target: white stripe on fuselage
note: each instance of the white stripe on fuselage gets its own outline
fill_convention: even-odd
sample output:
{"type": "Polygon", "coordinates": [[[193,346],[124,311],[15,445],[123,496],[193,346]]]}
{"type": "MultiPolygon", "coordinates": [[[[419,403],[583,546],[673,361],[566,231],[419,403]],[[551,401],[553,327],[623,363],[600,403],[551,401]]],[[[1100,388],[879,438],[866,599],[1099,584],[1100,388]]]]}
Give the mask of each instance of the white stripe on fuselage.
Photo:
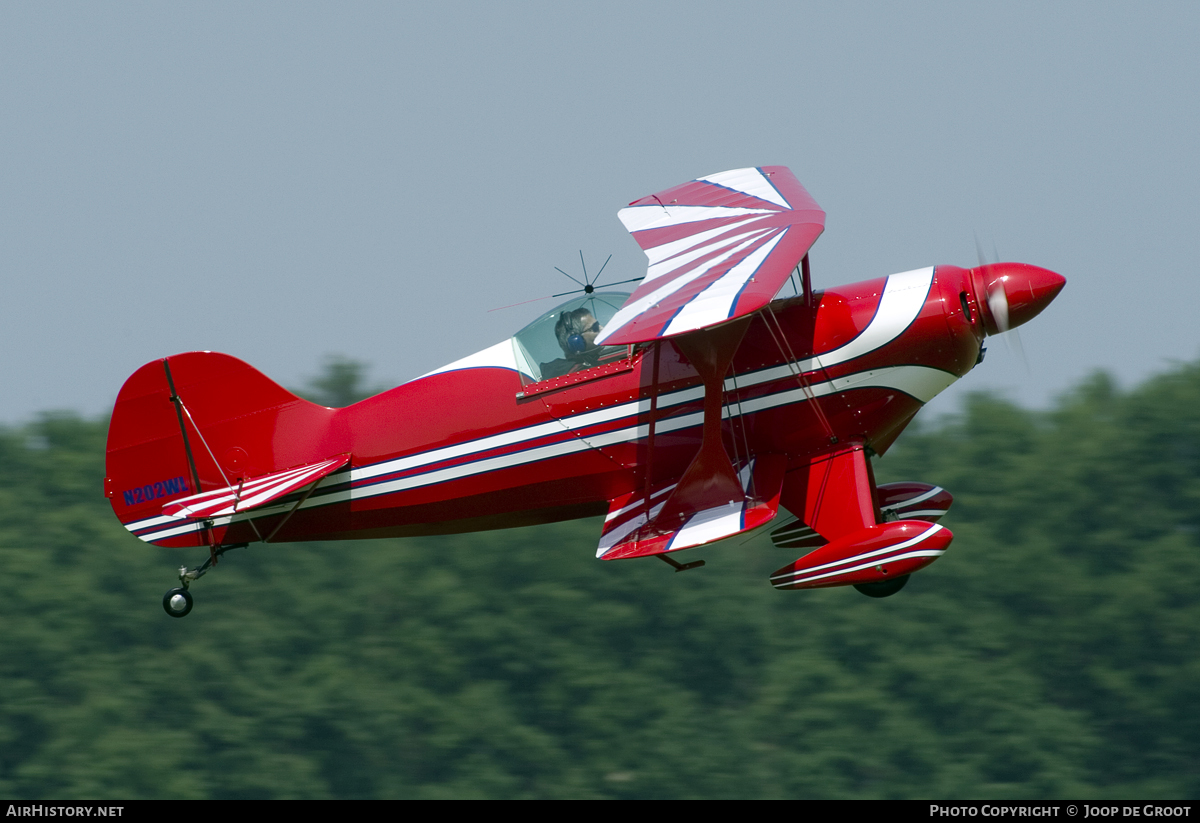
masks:
{"type": "Polygon", "coordinates": [[[881,348],[902,334],[914,321],[924,306],[932,284],[934,267],[926,268],[895,274],[888,277],[875,315],[863,332],[842,347],[816,356],[812,360],[813,365],[805,370],[815,368],[827,368],[857,358],[881,348]]]}
{"type": "MultiPolygon", "coordinates": [[[[732,391],[783,379],[795,374],[833,366],[878,350],[904,332],[919,315],[932,282],[933,267],[889,276],[873,319],[857,337],[837,349],[795,363],[771,367],[725,380],[725,390],[732,391]]],[[[568,432],[580,438],[579,430],[648,412],[651,403],[648,398],[530,426],[454,445],[350,470],[351,484],[394,473],[409,471],[450,460],[568,432]]],[[[648,427],[643,424],[559,444],[553,444],[386,482],[366,485],[324,494],[316,493],[301,506],[305,508],[367,498],[541,460],[591,447],[599,448],[648,436],[648,427]]],[[[808,390],[796,388],[740,402],[739,415],[807,400],[809,390],[815,398],[855,388],[893,388],[926,403],[958,378],[954,374],[922,366],[893,366],[856,373],[810,385],[808,390]]],[[[474,364],[507,367],[512,353],[499,351],[505,342],[432,373],[430,375],[474,364]]],[[[662,409],[702,399],[704,387],[696,386],[658,396],[657,407],[662,409]]],[[[143,531],[172,522],[171,535],[199,529],[200,525],[180,526],[176,520],[159,516],[125,524],[130,531],[143,531]]],[[[702,412],[657,421],[655,430],[663,433],[702,424],[702,412]]],[[[235,521],[285,512],[292,504],[285,503],[234,516],[235,521]]],[[[163,539],[167,533],[139,534],[144,541],[163,539]]],[[[329,476],[335,482],[344,482],[342,471],[329,476]]],[[[727,406],[724,417],[732,416],[727,406]]]]}
{"type": "MultiPolygon", "coordinates": [[[[350,481],[361,485],[320,494],[320,490],[302,504],[302,509],[393,493],[549,459],[585,450],[638,440],[648,436],[648,424],[637,424],[581,438],[576,431],[624,418],[633,418],[649,409],[648,399],[582,414],[466,443],[351,470],[350,481]],[[564,433],[563,424],[575,435],[572,439],[372,484],[362,485],[362,481],[388,474],[417,469],[457,457],[564,433]]],[[[808,396],[822,397],[851,388],[891,388],[909,394],[923,403],[932,398],[935,385],[944,388],[957,379],[952,374],[923,366],[897,366],[812,384],[807,390],[798,387],[743,401],[736,415],[729,404],[722,410],[725,418],[807,401],[808,396]]],[[[141,531],[170,522],[175,528],[138,535],[147,542],[197,530],[200,525],[181,526],[171,518],[157,517],[125,524],[130,531],[141,531]]],[[[656,431],[661,434],[699,426],[704,422],[702,410],[656,421],[656,431]]],[[[215,526],[286,512],[292,504],[288,502],[215,520],[215,526]]],[[[692,387],[660,398],[660,409],[702,398],[702,391],[692,387]]],[[[336,482],[345,482],[342,471],[330,476],[336,482]]]]}
{"type": "Polygon", "coordinates": [[[509,339],[420,376],[416,380],[422,379],[443,373],[460,370],[489,367],[520,371],[513,348],[512,339],[509,339]]]}

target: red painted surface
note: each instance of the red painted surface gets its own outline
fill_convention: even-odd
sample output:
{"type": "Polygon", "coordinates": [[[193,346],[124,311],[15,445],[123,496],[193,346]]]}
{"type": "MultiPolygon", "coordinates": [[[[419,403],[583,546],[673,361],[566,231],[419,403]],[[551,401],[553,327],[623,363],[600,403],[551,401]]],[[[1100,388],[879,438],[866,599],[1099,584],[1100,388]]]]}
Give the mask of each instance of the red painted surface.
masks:
{"type": "Polygon", "coordinates": [[[947,549],[953,538],[952,533],[943,527],[919,521],[897,521],[866,527],[837,539],[778,570],[771,576],[772,584],[781,589],[823,588],[845,585],[881,582],[913,573],[930,564],[947,549]]]}
{"type": "MultiPolygon", "coordinates": [[[[402,536],[509,527],[623,511],[618,525],[662,502],[668,520],[683,523],[718,504],[744,504],[742,531],[767,523],[781,505],[830,542],[783,570],[790,574],[902,543],[950,508],[949,492],[931,495],[914,519],[880,524],[881,509],[935,489],[927,484],[875,488],[867,454],[885,452],[927,399],[976,365],[985,335],[997,332],[988,289],[1004,288],[1010,327],[1028,321],[1053,300],[1065,281],[1053,272],[1019,264],[995,264],[971,269],[946,266],[852,284],[803,297],[778,300],[734,323],[637,346],[617,360],[539,383],[503,365],[453,369],[420,378],[344,409],[325,408],[298,398],[248,365],[226,354],[191,352],[148,363],[131,376],[119,393],[109,432],[105,489],[119,520],[142,538],[163,546],[206,546],[252,541],[277,530],[276,541],[402,536]],[[296,489],[254,512],[206,521],[168,516],[174,501],[347,454],[350,463],[324,477],[292,514],[304,489],[296,489]],[[759,493],[744,492],[740,474],[755,458],[759,493]]],[[[672,526],[660,519],[622,542],[614,558],[672,551],[672,526]]],[[[882,579],[875,571],[857,570],[787,587],[828,586],[882,579]]],[[[933,561],[933,554],[894,560],[887,575],[907,573],[933,561]]],[[[931,531],[924,546],[944,550],[951,534],[931,531]]]]}
{"type": "Polygon", "coordinates": [[[874,482],[864,446],[856,444],[813,458],[807,467],[801,467],[788,475],[783,486],[782,504],[827,540],[832,540],[873,525],[878,521],[878,511],[872,493],[874,482]]]}

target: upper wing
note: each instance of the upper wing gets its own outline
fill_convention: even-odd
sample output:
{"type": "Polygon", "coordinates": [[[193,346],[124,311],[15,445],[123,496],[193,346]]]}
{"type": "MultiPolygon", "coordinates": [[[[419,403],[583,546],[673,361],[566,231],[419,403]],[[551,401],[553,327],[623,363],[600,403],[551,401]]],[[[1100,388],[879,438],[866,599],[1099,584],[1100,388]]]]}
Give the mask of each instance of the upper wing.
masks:
{"type": "Polygon", "coordinates": [[[649,257],[648,274],[596,339],[597,344],[622,345],[669,337],[725,322],[757,311],[772,299],[824,229],[825,214],[785,166],[767,166],[729,171],[701,178],[633,202],[617,215],[649,257]]]}

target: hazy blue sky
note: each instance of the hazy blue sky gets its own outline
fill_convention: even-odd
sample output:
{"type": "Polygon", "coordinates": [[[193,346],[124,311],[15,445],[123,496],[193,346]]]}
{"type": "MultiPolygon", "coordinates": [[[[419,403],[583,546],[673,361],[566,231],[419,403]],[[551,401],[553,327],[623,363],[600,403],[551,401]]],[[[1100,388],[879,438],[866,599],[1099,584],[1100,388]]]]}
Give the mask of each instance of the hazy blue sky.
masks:
{"type": "Polygon", "coordinates": [[[646,260],[615,216],[631,200],[701,175],[749,165],[788,165],[829,215],[811,258],[818,288],[938,263],[975,265],[975,234],[988,252],[1060,271],[1069,284],[1049,311],[1021,331],[1031,373],[998,342],[985,363],[931,407],[951,410],[960,389],[995,388],[1026,404],[1042,404],[1095,368],[1109,368],[1127,383],[1200,353],[1200,287],[1192,264],[1200,215],[1200,3],[601,3],[5,3],[0,6],[0,422],[20,422],[47,408],[105,411],[125,378],[145,361],[184,350],[215,349],[241,357],[285,385],[301,384],[330,352],[368,361],[379,381],[401,382],[508,336],[553,303],[487,310],[565,289],[555,266],[577,273],[579,249],[597,265],[611,252],[613,279],[641,276],[646,260]]]}

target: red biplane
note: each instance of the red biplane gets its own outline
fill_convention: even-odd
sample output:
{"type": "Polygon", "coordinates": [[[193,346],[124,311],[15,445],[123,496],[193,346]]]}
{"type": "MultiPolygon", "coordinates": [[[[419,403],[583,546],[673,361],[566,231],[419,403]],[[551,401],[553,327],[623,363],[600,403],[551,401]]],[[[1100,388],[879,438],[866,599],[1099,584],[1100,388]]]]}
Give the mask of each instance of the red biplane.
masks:
{"type": "Polygon", "coordinates": [[[953,502],[949,492],[922,482],[875,485],[870,456],[883,454],[926,402],[982,361],[984,339],[1029,321],[1052,301],[1066,281],[1050,270],[1014,263],[927,267],[818,292],[811,288],[807,252],[823,230],[825,214],[786,167],[739,169],[701,178],[633,202],[618,215],[649,258],[648,270],[631,294],[599,290],[589,282],[580,296],[540,317],[508,340],[347,408],[328,408],[300,399],[246,364],[223,353],[191,352],[153,361],[132,374],[119,393],[108,434],[105,490],[121,523],[142,540],[167,547],[208,546],[209,557],[163,597],[166,613],[181,618],[193,607],[187,587],[228,550],[256,542],[395,537],[486,530],[605,515],[597,556],[605,561],[656,556],[682,571],[704,563],[679,563],[671,554],[746,533],[774,521],[781,507],[792,516],[771,534],[777,546],[801,549],[802,557],[770,576],[777,589],[799,589],[851,585],[871,596],[887,596],[946,551],[953,535],[937,523],[953,502]],[[778,296],[793,277],[795,296],[778,296]]]}

